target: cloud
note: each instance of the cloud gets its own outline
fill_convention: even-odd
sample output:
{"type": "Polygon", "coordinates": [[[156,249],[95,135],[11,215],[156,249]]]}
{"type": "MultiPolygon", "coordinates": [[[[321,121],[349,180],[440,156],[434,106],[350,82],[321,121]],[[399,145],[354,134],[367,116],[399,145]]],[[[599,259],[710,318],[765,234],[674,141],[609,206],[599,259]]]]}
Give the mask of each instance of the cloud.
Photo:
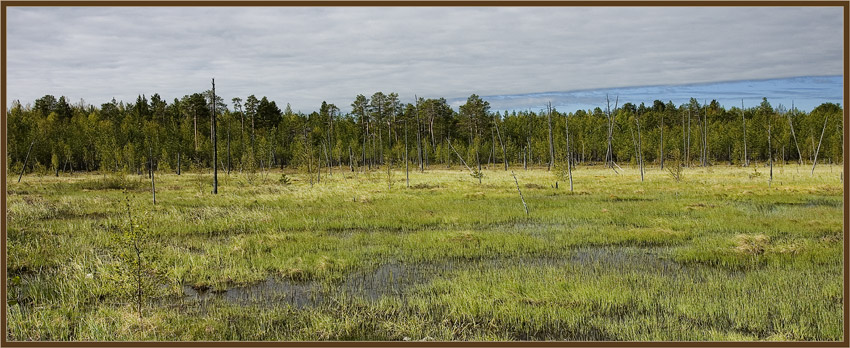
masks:
{"type": "MultiPolygon", "coordinates": [[[[535,111],[544,110],[548,101],[559,111],[591,110],[597,107],[604,109],[607,95],[611,98],[612,107],[617,97],[620,105],[627,103],[652,105],[656,99],[666,103],[671,100],[675,105],[680,105],[695,97],[700,103],[714,100],[726,107],[740,107],[743,100],[745,107],[759,105],[765,97],[774,107],[782,105],[789,110],[792,104],[799,110],[809,111],[826,102],[842,104],[843,76],[822,76],[820,77],[802,77],[760,80],[753,80],[677,85],[666,85],[595,89],[566,92],[550,92],[523,94],[481,96],[490,103],[492,111],[530,110],[535,111]]],[[[467,98],[453,98],[447,100],[449,104],[456,108],[465,103],[467,98]]]]}
{"type": "Polygon", "coordinates": [[[352,7],[342,8],[120,7],[53,8],[49,7],[7,7],[7,97],[29,102],[48,93],[99,104],[114,98],[130,101],[142,93],[173,98],[208,89],[211,77],[216,77],[217,91],[226,99],[250,95],[267,96],[280,104],[291,103],[294,110],[315,111],[324,99],[346,111],[356,95],[396,91],[404,101],[413,101],[413,96],[463,98],[470,94],[501,95],[648,85],[660,85],[803,76],[837,75],[842,73],[842,16],[841,7],[715,7],[591,8],[587,7],[463,8],[398,8],[352,7]]]}

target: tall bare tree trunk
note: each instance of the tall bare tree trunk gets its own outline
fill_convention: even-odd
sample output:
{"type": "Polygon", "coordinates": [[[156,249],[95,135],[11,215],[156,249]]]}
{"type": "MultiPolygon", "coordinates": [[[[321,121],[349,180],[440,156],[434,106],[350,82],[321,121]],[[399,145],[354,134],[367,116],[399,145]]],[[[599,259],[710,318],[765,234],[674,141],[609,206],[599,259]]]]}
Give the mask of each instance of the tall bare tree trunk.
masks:
{"type": "Polygon", "coordinates": [[[216,119],[216,101],[215,90],[214,77],[212,80],[212,135],[214,148],[213,149],[213,170],[214,174],[213,189],[213,194],[217,194],[218,181],[217,178],[217,171],[218,165],[217,148],[216,119]]]}
{"type": "MultiPolygon", "coordinates": [[[[798,154],[798,165],[802,165],[803,163],[803,159],[801,153],[796,136],[793,124],[792,116],[788,117],[792,137],[794,140],[795,144],[798,154]]],[[[792,115],[796,113],[795,112],[794,103],[792,99],[792,115]]]]}
{"type": "Polygon", "coordinates": [[[227,172],[228,176],[231,171],[232,167],[232,158],[230,148],[230,128],[228,124],[227,139],[227,145],[226,143],[227,151],[227,172]]]}
{"type": "Polygon", "coordinates": [[[491,126],[491,137],[492,151],[491,149],[492,157],[492,161],[490,165],[492,170],[495,166],[496,160],[496,146],[495,148],[496,140],[495,131],[491,126]]]}
{"type": "Polygon", "coordinates": [[[690,146],[691,124],[691,110],[689,105],[688,116],[688,120],[687,124],[688,128],[687,133],[687,138],[686,157],[686,166],[690,168],[690,146]]]}
{"type": "Polygon", "coordinates": [[[747,152],[747,141],[746,122],[744,114],[744,102],[742,98],[742,106],[741,111],[743,130],[744,154],[743,152],[744,160],[744,166],[747,167],[749,166],[749,160],[747,152]]]}
{"type": "Polygon", "coordinates": [[[155,179],[154,177],[153,168],[153,163],[152,150],[150,146],[149,149],[149,172],[151,180],[152,198],[153,203],[155,206],[156,202],[155,179]]]}
{"type": "Polygon", "coordinates": [[[384,156],[382,142],[382,130],[380,122],[376,122],[378,130],[378,150],[379,164],[382,165],[384,164],[384,156]]]}
{"type": "Polygon", "coordinates": [[[330,141],[328,141],[327,145],[326,143],[326,148],[325,152],[326,156],[326,163],[328,168],[328,172],[329,176],[332,176],[332,165],[330,157],[330,152],[331,150],[330,145],[330,141]]]}
{"type": "MultiPolygon", "coordinates": [[[[329,114],[328,138],[328,148],[329,156],[332,157],[333,155],[333,147],[332,149],[331,145],[333,142],[333,123],[334,115],[333,109],[332,109],[329,114]]],[[[328,162],[329,171],[329,175],[333,174],[332,173],[330,168],[332,167],[332,163],[328,162]]]]}
{"type": "Polygon", "coordinates": [[[569,116],[565,114],[565,137],[566,145],[567,163],[567,167],[570,185],[570,191],[573,192],[573,184],[572,171],[571,173],[572,168],[572,164],[570,144],[570,136],[568,122],[568,118],[569,116]]]}
{"type": "Polygon", "coordinates": [[[192,106],[193,113],[194,131],[194,143],[195,151],[199,150],[198,149],[197,122],[197,113],[194,106],[192,106]]]}
{"type": "Polygon", "coordinates": [[[677,157],[677,165],[682,165],[682,161],[686,153],[686,134],[687,134],[686,130],[686,126],[684,112],[682,115],[682,147],[680,152],[677,157]]]}
{"type": "MultiPolygon", "coordinates": [[[[362,167],[367,167],[367,156],[366,158],[367,149],[366,145],[368,136],[369,135],[368,128],[369,130],[368,123],[366,117],[365,107],[361,105],[362,118],[361,120],[363,124],[364,132],[362,148],[362,160],[363,162],[362,167]]],[[[371,169],[371,166],[368,166],[368,169],[371,169]]]]}
{"type": "Polygon", "coordinates": [[[550,157],[549,162],[547,166],[547,171],[550,171],[552,166],[554,165],[555,158],[554,157],[553,131],[552,128],[552,111],[551,102],[548,102],[547,107],[548,131],[549,151],[550,157]]]}
{"type": "Polygon", "coordinates": [[[769,182],[769,186],[770,188],[772,183],[773,177],[773,157],[771,141],[771,131],[772,125],[770,121],[771,116],[768,116],[768,151],[770,170],[769,182]]]}
{"type": "Polygon", "coordinates": [[[812,174],[811,173],[812,177],[817,163],[817,159],[820,147],[821,147],[823,136],[825,132],[826,127],[828,118],[829,118],[829,115],[826,115],[825,117],[821,135],[818,144],[817,148],[815,152],[813,161],[812,174]]]}
{"type": "MultiPolygon", "coordinates": [[[[610,101],[608,96],[606,93],[606,112],[608,120],[608,134],[606,156],[606,164],[613,170],[617,173],[616,169],[613,167],[615,166],[613,156],[614,156],[613,149],[613,136],[614,120],[615,116],[611,112],[610,105],[610,101]]],[[[616,112],[618,107],[618,96],[616,97],[614,112],[616,112]]]]}
{"type": "Polygon", "coordinates": [[[661,116],[661,120],[659,125],[660,131],[660,169],[664,170],[664,159],[665,161],[664,152],[664,139],[663,135],[664,123],[664,113],[662,113],[661,116]]]}
{"type": "Polygon", "coordinates": [[[708,164],[708,107],[704,99],[702,102],[702,113],[703,117],[702,126],[703,131],[702,132],[702,166],[707,168],[708,164]]]}
{"type": "Polygon", "coordinates": [[[506,148],[501,136],[498,124],[495,123],[495,117],[494,120],[494,127],[496,130],[500,144],[501,147],[503,151],[503,158],[505,171],[509,170],[508,169],[508,159],[506,153],[506,148]]]}
{"type": "Polygon", "coordinates": [[[641,180],[643,183],[644,179],[644,167],[643,165],[642,146],[641,129],[639,120],[637,117],[635,120],[637,124],[638,140],[637,144],[638,146],[638,151],[639,167],[641,176],[641,180]]]}
{"type": "Polygon", "coordinates": [[[422,149],[421,132],[421,128],[419,110],[419,99],[415,94],[416,102],[416,111],[417,145],[417,149],[420,172],[424,172],[423,156],[422,149]]]}
{"type": "Polygon", "coordinates": [[[410,187],[409,182],[409,165],[408,152],[409,154],[408,145],[408,126],[406,118],[404,124],[404,128],[405,134],[404,132],[405,147],[404,158],[405,164],[406,184],[408,188],[410,187]]]}
{"type": "Polygon", "coordinates": [[[525,149],[523,149],[522,154],[522,169],[527,170],[528,170],[528,151],[525,151],[525,149]]]}

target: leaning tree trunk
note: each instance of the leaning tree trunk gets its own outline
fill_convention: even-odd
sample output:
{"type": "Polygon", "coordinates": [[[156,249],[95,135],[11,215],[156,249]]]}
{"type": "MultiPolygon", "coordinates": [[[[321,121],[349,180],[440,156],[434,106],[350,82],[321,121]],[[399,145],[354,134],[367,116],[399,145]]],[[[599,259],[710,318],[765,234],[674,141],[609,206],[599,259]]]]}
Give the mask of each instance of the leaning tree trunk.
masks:
{"type": "Polygon", "coordinates": [[[813,162],[812,173],[811,175],[813,176],[815,168],[817,163],[817,159],[820,147],[821,147],[823,136],[825,132],[826,127],[828,118],[829,118],[829,115],[826,115],[824,120],[824,124],[822,129],[822,133],[819,140],[816,151],[815,152],[813,162]]]}
{"type": "MultiPolygon", "coordinates": [[[[793,124],[792,116],[789,115],[788,119],[789,121],[790,128],[792,137],[794,140],[797,152],[798,152],[798,165],[802,165],[803,161],[801,153],[795,133],[794,127],[793,124]]],[[[793,115],[795,108],[792,100],[792,113],[793,115]]]]}
{"type": "Polygon", "coordinates": [[[515,183],[523,205],[526,215],[528,215],[529,214],[528,209],[528,207],[525,201],[524,202],[524,198],[522,195],[518,181],[515,174],[512,170],[512,175],[515,180],[515,183]]]}
{"type": "Polygon", "coordinates": [[[25,160],[22,167],[21,172],[19,175],[18,184],[21,180],[22,176],[25,171],[26,166],[28,163],[28,159],[30,155],[32,149],[35,142],[35,140],[33,140],[30,145],[26,155],[25,158],[25,160]]]}
{"type": "Polygon", "coordinates": [[[500,144],[501,147],[503,151],[503,158],[505,171],[509,170],[508,169],[508,159],[506,153],[506,148],[501,136],[498,124],[495,123],[495,118],[494,121],[494,127],[496,130],[500,144]]]}

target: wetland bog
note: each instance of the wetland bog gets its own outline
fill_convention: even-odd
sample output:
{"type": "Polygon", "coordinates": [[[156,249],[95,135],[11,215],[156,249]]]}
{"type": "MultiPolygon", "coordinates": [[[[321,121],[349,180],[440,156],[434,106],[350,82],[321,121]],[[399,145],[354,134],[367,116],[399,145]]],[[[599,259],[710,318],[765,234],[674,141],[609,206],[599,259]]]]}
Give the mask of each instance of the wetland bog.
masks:
{"type": "Polygon", "coordinates": [[[839,341],[843,339],[843,184],[838,175],[840,167],[820,166],[812,176],[804,166],[777,166],[771,187],[750,168],[719,166],[686,169],[678,182],[656,167],[648,169],[643,183],[636,168],[626,168],[618,174],[601,166],[578,166],[574,171],[575,192],[544,168],[515,169],[518,183],[504,169],[485,169],[481,183],[462,168],[429,167],[424,173],[411,171],[409,188],[402,169],[388,177],[385,169],[367,173],[335,169],[313,185],[304,174],[286,171],[290,184],[281,184],[281,170],[262,174],[219,173],[219,195],[210,194],[210,173],[156,174],[157,204],[153,205],[147,175],[80,174],[56,176],[25,175],[21,182],[7,177],[7,336],[9,340],[308,340],[536,340],[713,341],[772,340],[839,341]],[[127,244],[120,239],[129,230],[128,207],[140,240],[142,267],[129,261],[127,244]],[[530,213],[526,216],[516,188],[520,187],[530,213]],[[136,298],[140,285],[143,293],[140,318],[136,298]]]}

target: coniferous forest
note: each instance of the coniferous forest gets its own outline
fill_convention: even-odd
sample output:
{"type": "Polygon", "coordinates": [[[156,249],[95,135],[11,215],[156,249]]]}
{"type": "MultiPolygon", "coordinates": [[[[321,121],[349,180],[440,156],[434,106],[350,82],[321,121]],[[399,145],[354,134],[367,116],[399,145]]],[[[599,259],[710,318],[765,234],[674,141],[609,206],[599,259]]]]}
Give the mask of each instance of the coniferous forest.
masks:
{"type": "Polygon", "coordinates": [[[435,165],[460,165],[459,156],[472,166],[547,166],[565,162],[568,154],[574,164],[611,163],[618,165],[642,162],[662,165],[664,159],[679,158],[684,166],[765,162],[772,156],[773,160],[812,164],[816,156],[821,163],[840,163],[842,156],[842,106],[827,102],[809,111],[773,104],[766,98],[758,105],[724,107],[713,101],[694,100],[680,105],[656,100],[651,104],[620,103],[615,95],[594,109],[566,113],[547,107],[536,111],[492,112],[487,101],[473,94],[457,109],[452,108],[445,99],[419,99],[414,103],[402,103],[396,93],[355,96],[349,113],[342,113],[337,105],[322,102],[318,112],[296,113],[266,97],[233,98],[229,105],[218,95],[213,109],[211,90],[168,101],[156,94],[138,97],[134,102],[113,101],[97,106],[48,95],[27,104],[15,100],[8,112],[8,155],[10,169],[17,173],[28,160],[25,172],[118,171],[142,173],[151,162],[155,170],[180,171],[213,167],[212,113],[216,113],[219,169],[229,172],[277,167],[303,168],[311,172],[329,166],[367,169],[385,164],[403,163],[405,158],[419,168],[435,165]]]}

